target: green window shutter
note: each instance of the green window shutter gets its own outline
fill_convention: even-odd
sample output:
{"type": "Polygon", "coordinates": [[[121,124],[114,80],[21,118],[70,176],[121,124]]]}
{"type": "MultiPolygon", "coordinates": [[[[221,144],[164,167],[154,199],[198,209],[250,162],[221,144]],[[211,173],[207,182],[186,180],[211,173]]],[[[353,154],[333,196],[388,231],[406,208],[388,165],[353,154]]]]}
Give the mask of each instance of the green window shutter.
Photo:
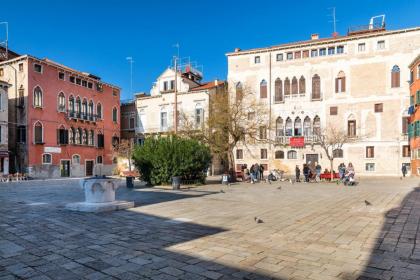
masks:
{"type": "Polygon", "coordinates": [[[413,137],[413,124],[409,124],[408,127],[408,136],[409,138],[413,137]]]}
{"type": "Polygon", "coordinates": [[[416,121],[415,124],[415,136],[420,136],[420,121],[416,121]]]}
{"type": "Polygon", "coordinates": [[[410,97],[410,106],[414,105],[415,101],[415,97],[416,96],[412,95],[410,97]]]}
{"type": "Polygon", "coordinates": [[[420,104],[420,90],[418,90],[416,94],[416,104],[420,104]]]}

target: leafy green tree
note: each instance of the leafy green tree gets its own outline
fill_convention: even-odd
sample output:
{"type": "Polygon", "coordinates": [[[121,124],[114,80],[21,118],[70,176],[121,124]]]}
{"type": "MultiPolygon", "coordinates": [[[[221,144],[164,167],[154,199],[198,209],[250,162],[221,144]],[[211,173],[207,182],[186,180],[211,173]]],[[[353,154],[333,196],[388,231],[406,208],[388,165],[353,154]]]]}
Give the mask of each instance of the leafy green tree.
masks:
{"type": "Polygon", "coordinates": [[[134,163],[138,169],[143,180],[154,185],[161,184],[170,184],[172,176],[179,176],[184,180],[195,180],[204,182],[207,170],[211,161],[211,156],[209,148],[196,140],[183,138],[173,135],[165,136],[161,136],[156,138],[150,137],[145,140],[144,145],[136,147],[133,156],[134,163]]]}

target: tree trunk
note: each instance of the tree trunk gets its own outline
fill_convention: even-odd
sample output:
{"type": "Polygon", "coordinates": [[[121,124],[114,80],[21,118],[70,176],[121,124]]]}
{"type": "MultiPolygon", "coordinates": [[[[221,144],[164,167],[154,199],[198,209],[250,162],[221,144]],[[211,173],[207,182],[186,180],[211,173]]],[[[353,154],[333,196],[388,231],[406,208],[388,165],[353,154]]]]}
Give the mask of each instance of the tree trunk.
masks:
{"type": "Polygon", "coordinates": [[[228,152],[228,173],[231,177],[232,181],[235,182],[236,180],[236,174],[234,164],[234,156],[233,149],[230,149],[228,152]]]}
{"type": "Polygon", "coordinates": [[[332,182],[334,177],[333,166],[333,159],[330,159],[330,166],[331,170],[330,168],[331,176],[331,180],[332,182]]]}

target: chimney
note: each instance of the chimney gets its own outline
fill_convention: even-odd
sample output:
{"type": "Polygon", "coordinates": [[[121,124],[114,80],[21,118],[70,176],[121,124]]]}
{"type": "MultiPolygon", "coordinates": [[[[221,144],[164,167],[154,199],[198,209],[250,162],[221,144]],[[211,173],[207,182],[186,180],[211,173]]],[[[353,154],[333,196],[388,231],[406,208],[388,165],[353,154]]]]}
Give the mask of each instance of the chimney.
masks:
{"type": "Polygon", "coordinates": [[[240,52],[242,50],[240,48],[236,48],[235,47],[234,52],[240,52]]]}
{"type": "Polygon", "coordinates": [[[339,33],[337,32],[333,32],[332,35],[333,39],[334,38],[338,37],[339,33]]]}
{"type": "Polygon", "coordinates": [[[311,34],[311,40],[318,40],[319,38],[319,34],[315,33],[313,34],[311,34]]]}
{"type": "Polygon", "coordinates": [[[217,88],[218,85],[218,79],[215,79],[214,84],[217,88]]]}

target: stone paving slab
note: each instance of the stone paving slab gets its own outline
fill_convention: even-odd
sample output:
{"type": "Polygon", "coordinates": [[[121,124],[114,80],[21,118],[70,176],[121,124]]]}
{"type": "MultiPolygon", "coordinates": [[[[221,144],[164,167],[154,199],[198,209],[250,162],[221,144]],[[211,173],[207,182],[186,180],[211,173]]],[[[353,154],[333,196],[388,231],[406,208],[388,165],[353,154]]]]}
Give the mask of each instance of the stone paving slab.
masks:
{"type": "Polygon", "coordinates": [[[161,188],[119,189],[116,198],[135,202],[136,208],[108,213],[82,213],[65,210],[64,205],[84,200],[76,180],[57,180],[0,184],[0,279],[211,279],[420,279],[420,187],[417,179],[370,178],[361,180],[357,188],[325,183],[312,184],[279,182],[271,184],[235,184],[231,186],[209,185],[176,191],[161,188]],[[264,223],[256,223],[254,217],[261,219],[264,223]],[[365,200],[372,204],[366,207],[365,200]]]}

